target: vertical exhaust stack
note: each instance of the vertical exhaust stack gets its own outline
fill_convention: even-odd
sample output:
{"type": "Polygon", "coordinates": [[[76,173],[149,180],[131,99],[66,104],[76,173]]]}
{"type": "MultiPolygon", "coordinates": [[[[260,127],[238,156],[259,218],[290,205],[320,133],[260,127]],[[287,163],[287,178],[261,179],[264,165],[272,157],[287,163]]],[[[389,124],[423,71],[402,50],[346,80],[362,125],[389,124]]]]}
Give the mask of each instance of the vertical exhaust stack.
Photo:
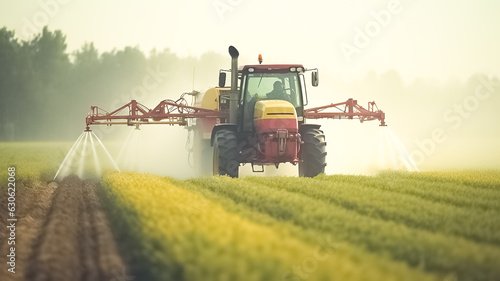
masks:
{"type": "Polygon", "coordinates": [[[233,46],[229,46],[229,53],[231,57],[231,91],[229,103],[229,123],[237,124],[237,123],[238,89],[238,61],[239,51],[233,46]]]}

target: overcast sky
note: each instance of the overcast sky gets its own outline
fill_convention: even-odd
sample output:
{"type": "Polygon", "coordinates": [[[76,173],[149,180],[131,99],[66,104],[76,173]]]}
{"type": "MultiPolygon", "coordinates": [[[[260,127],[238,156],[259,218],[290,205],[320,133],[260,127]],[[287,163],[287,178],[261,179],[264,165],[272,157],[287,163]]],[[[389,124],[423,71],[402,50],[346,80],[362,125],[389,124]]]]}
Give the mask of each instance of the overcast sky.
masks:
{"type": "Polygon", "coordinates": [[[155,0],[135,1],[113,0],[40,0],[12,1],[0,0],[0,25],[14,29],[19,38],[28,38],[40,30],[47,23],[51,29],[61,29],[67,36],[68,50],[79,49],[86,42],[93,42],[100,51],[138,45],[145,53],[153,48],[161,49],[168,48],[182,56],[192,55],[197,56],[207,51],[215,51],[226,55],[228,45],[232,44],[239,48],[243,63],[255,63],[258,54],[262,53],[266,63],[302,63],[309,67],[319,67],[331,74],[344,78],[355,78],[364,76],[367,71],[372,69],[379,73],[392,68],[397,69],[406,80],[419,76],[433,77],[444,81],[453,76],[464,79],[477,72],[500,75],[500,1],[487,0],[477,1],[386,0],[348,1],[328,1],[200,0],[175,1],[155,0]]]}

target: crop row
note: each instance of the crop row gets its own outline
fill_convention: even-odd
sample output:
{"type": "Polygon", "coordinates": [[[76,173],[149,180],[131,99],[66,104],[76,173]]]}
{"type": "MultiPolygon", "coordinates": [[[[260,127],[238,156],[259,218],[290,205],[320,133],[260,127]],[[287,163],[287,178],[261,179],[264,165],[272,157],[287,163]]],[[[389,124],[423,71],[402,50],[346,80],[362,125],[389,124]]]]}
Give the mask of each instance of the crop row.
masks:
{"type": "MultiPolygon", "coordinates": [[[[238,204],[242,204],[255,211],[267,214],[278,220],[285,221],[298,226],[304,231],[309,231],[313,230],[320,235],[331,235],[335,241],[344,241],[361,247],[367,251],[383,256],[388,256],[397,261],[403,261],[414,267],[419,267],[429,272],[448,274],[456,274],[460,280],[497,280],[500,275],[500,270],[497,266],[500,259],[500,248],[490,245],[472,241],[446,233],[436,232],[410,226],[394,221],[371,216],[323,199],[319,200],[301,192],[293,191],[293,186],[305,189],[309,186],[313,188],[317,180],[290,178],[277,178],[261,180],[266,184],[258,183],[253,179],[243,181],[221,177],[210,178],[189,180],[189,182],[210,190],[214,193],[231,199],[238,204]]],[[[378,198],[357,194],[367,202],[378,198]]],[[[480,231],[491,231],[491,229],[483,229],[480,231]]],[[[316,186],[319,190],[323,186],[316,186]]]]}
{"type": "Polygon", "coordinates": [[[344,176],[338,175],[317,177],[329,182],[346,183],[378,189],[385,191],[407,194],[435,202],[449,204],[469,209],[494,210],[500,212],[500,183],[490,182],[488,183],[464,181],[458,178],[446,178],[422,175],[418,174],[404,173],[383,173],[377,177],[357,176],[344,176]]]}
{"type": "MultiPolygon", "coordinates": [[[[295,235],[293,229],[302,231],[300,226],[293,226],[281,221],[286,218],[269,216],[261,212],[253,212],[245,207],[238,211],[237,205],[227,200],[228,205],[205,192],[196,192],[185,185],[190,185],[193,190],[197,182],[180,182],[176,180],[144,175],[124,173],[112,173],[105,176],[103,180],[103,189],[112,219],[120,221],[124,230],[119,232],[127,236],[136,257],[143,259],[143,268],[135,268],[136,272],[150,271],[149,278],[159,280],[372,280],[431,280],[435,278],[403,265],[366,253],[332,239],[328,232],[306,231],[307,235],[295,235]],[[310,239],[301,239],[309,234],[310,239]],[[230,204],[234,209],[227,208],[230,204]]],[[[200,181],[220,185],[230,184],[235,191],[245,187],[225,177],[216,177],[200,181]]],[[[275,210],[280,211],[281,206],[277,206],[275,210]]]]}
{"type": "MultiPolygon", "coordinates": [[[[339,182],[332,180],[315,180],[311,179],[289,180],[285,178],[269,180],[264,178],[255,177],[246,179],[252,183],[262,184],[280,190],[298,193],[330,204],[334,204],[370,217],[397,222],[415,228],[419,228],[438,233],[461,236],[479,242],[485,242],[500,245],[500,210],[489,209],[489,210],[460,207],[449,204],[445,204],[404,193],[394,192],[350,182],[339,182]]],[[[391,182],[385,182],[380,185],[387,185],[391,182]]],[[[439,189],[440,185],[436,184],[434,188],[439,189]]],[[[414,188],[418,188],[418,184],[414,184],[414,188]]]]}

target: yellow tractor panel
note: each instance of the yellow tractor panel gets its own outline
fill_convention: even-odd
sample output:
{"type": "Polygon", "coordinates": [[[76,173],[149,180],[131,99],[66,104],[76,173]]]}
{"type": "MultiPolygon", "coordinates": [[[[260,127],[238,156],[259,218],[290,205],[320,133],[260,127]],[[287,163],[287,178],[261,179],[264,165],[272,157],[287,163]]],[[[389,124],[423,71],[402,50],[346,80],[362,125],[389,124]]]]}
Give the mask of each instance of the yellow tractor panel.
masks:
{"type": "Polygon", "coordinates": [[[223,90],[230,90],[230,88],[224,88],[214,87],[200,92],[196,97],[194,105],[196,107],[200,107],[206,109],[215,110],[219,111],[219,101],[220,91],[223,90]]]}
{"type": "Polygon", "coordinates": [[[254,117],[254,121],[265,119],[296,119],[296,113],[295,109],[291,103],[287,101],[281,100],[264,100],[256,102],[255,106],[254,117]]]}

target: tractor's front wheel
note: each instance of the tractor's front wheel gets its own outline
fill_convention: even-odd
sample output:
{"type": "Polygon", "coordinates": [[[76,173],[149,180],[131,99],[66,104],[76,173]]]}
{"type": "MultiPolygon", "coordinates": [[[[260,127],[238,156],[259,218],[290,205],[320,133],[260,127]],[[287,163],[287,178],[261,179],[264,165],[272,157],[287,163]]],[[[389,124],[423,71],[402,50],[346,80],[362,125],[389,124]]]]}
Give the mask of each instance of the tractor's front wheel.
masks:
{"type": "Polygon", "coordinates": [[[230,130],[223,129],[217,132],[214,143],[213,168],[213,175],[226,175],[237,178],[239,173],[238,148],[238,142],[236,133],[230,130]]]}
{"type": "Polygon", "coordinates": [[[314,177],[319,174],[324,173],[326,164],[326,144],[324,132],[320,130],[315,128],[305,128],[301,133],[302,144],[301,146],[300,153],[299,172],[299,176],[304,177],[314,177]]]}

